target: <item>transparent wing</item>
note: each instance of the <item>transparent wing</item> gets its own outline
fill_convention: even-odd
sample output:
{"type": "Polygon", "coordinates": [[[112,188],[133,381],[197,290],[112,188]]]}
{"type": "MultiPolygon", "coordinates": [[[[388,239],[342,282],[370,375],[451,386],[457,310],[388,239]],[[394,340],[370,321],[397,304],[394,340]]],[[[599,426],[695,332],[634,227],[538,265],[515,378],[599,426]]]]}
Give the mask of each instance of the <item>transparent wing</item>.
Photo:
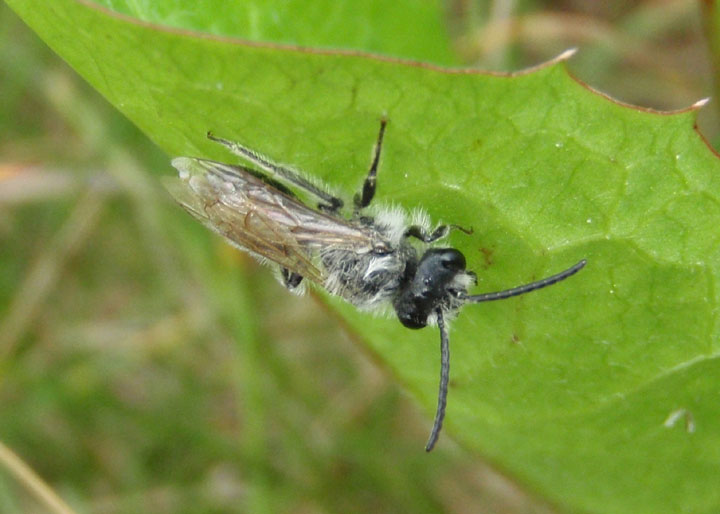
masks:
{"type": "Polygon", "coordinates": [[[274,262],[322,286],[325,281],[324,273],[312,262],[321,248],[338,248],[364,253],[384,246],[384,241],[379,240],[374,232],[353,225],[343,220],[312,209],[290,196],[267,184],[245,168],[202,159],[181,157],[173,160],[172,165],[179,170],[179,178],[169,178],[164,181],[166,187],[178,203],[210,229],[220,234],[236,246],[274,262]]]}

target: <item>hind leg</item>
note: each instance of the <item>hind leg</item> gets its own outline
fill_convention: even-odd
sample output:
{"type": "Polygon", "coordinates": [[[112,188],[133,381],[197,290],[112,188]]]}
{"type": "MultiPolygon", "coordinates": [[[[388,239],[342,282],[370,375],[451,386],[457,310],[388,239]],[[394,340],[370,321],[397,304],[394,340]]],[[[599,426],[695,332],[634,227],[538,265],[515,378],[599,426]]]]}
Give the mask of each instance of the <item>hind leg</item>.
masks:
{"type": "Polygon", "coordinates": [[[344,203],[341,199],[334,196],[316,186],[303,177],[296,171],[282,165],[276,163],[259,153],[236,142],[214,136],[210,131],[206,136],[211,140],[226,146],[231,152],[239,156],[256,165],[267,172],[271,173],[276,178],[284,180],[301,188],[321,200],[321,203],[317,206],[322,210],[333,213],[343,207],[344,203]]]}

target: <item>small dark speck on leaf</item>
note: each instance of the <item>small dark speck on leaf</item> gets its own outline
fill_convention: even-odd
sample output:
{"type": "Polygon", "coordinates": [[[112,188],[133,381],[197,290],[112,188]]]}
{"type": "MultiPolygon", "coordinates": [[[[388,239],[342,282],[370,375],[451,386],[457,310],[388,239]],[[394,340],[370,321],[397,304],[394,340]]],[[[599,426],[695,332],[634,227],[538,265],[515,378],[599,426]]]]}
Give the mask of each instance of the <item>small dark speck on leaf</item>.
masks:
{"type": "Polygon", "coordinates": [[[491,248],[486,248],[482,247],[484,248],[480,248],[480,252],[483,254],[484,266],[486,269],[489,267],[493,264],[493,256],[494,250],[490,249],[491,248]]]}

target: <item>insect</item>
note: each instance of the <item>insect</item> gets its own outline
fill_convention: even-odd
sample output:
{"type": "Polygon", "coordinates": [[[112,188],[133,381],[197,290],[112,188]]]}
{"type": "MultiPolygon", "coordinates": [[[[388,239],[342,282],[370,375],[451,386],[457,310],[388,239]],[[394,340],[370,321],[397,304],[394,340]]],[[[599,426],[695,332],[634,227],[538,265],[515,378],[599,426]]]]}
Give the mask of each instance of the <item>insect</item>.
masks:
{"type": "Polygon", "coordinates": [[[360,192],[355,195],[350,213],[341,198],[291,168],[276,163],[243,145],[208,134],[208,138],[224,146],[259,169],[198,158],[182,157],[173,159],[172,164],[179,172],[179,178],[169,179],[164,183],[177,202],[202,223],[225,238],[232,245],[276,266],[281,282],[291,291],[301,291],[307,280],[363,310],[394,312],[405,328],[418,329],[431,325],[439,327],[441,348],[441,368],[437,410],[425,451],[431,451],[437,441],[445,415],[449,373],[449,339],[448,322],[466,304],[505,299],[552,285],[578,272],[586,264],[585,259],[557,274],[541,280],[503,291],[481,294],[468,294],[469,288],[477,283],[475,273],[466,269],[466,259],[458,249],[434,246],[453,230],[470,231],[458,226],[442,224],[432,227],[426,214],[419,209],[409,215],[401,209],[371,206],[376,190],[377,176],[386,124],[382,119],[370,167],[360,192]],[[317,204],[312,208],[287,186],[293,186],[317,204]]]}

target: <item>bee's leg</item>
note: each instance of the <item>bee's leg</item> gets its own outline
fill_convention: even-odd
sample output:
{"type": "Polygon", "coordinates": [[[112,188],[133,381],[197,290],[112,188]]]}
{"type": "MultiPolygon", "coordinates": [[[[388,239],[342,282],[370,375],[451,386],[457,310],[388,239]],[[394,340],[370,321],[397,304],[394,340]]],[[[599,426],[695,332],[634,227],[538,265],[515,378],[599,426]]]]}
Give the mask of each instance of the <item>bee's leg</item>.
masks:
{"type": "Polygon", "coordinates": [[[380,128],[374,150],[374,156],[369,170],[361,191],[354,196],[355,211],[358,211],[368,206],[371,202],[374,196],[376,189],[376,176],[382,147],[382,143],[387,120],[383,117],[381,120],[380,128]]]}
{"type": "Polygon", "coordinates": [[[284,286],[289,290],[293,290],[297,288],[303,280],[302,276],[294,272],[292,272],[286,268],[281,268],[281,275],[284,286]]]}
{"type": "Polygon", "coordinates": [[[424,227],[418,225],[414,225],[407,228],[404,235],[406,237],[413,237],[427,243],[431,243],[447,236],[451,230],[459,230],[467,234],[472,234],[473,230],[471,229],[466,229],[457,225],[440,225],[431,232],[429,234],[424,227]]]}
{"type": "Polygon", "coordinates": [[[344,203],[341,199],[334,196],[316,186],[303,177],[296,171],[285,167],[272,161],[266,157],[238,143],[214,136],[210,131],[206,136],[213,141],[217,142],[225,146],[233,153],[245,159],[278,178],[282,179],[299,187],[311,194],[320,199],[322,203],[318,204],[319,209],[330,212],[336,212],[343,207],[344,203]]]}

